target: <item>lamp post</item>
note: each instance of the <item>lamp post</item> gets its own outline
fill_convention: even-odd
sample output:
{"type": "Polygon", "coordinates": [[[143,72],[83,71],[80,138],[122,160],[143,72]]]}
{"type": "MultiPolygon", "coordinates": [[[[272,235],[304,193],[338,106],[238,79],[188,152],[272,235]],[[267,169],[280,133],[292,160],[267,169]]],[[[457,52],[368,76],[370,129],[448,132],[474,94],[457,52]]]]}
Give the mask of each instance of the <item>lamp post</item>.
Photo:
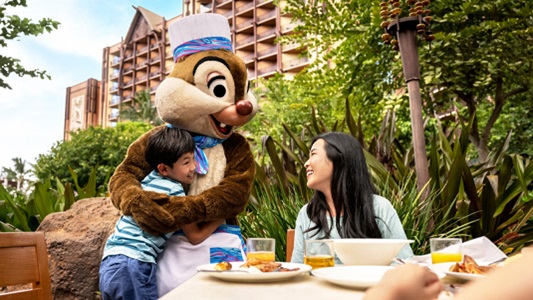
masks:
{"type": "MultiPolygon", "coordinates": [[[[435,38],[429,29],[429,24],[432,19],[429,15],[430,11],[428,8],[431,0],[406,0],[405,4],[400,3],[400,0],[389,0],[380,3],[382,21],[381,26],[384,30],[382,37],[385,44],[390,44],[394,50],[399,50],[401,56],[404,76],[408,89],[413,143],[415,163],[415,169],[417,176],[417,188],[420,193],[429,180],[429,173],[424,134],[424,130],[422,114],[422,108],[419,83],[420,73],[419,59],[417,48],[417,34],[430,43],[435,38]],[[405,17],[400,17],[405,8],[409,8],[409,16],[405,17]]],[[[427,188],[422,194],[422,198],[426,198],[429,190],[427,188]]]]}

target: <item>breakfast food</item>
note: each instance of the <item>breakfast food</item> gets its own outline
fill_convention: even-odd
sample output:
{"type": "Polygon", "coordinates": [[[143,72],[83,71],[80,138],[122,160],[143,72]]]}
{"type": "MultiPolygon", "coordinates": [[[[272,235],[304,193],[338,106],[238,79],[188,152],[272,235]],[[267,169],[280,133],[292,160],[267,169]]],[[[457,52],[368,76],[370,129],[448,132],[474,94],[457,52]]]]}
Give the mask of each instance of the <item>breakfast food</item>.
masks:
{"type": "Polygon", "coordinates": [[[262,272],[272,272],[277,270],[281,267],[281,263],[271,261],[256,259],[258,258],[251,258],[247,260],[247,262],[241,265],[240,268],[247,268],[254,267],[258,269],[262,272]]]}
{"type": "Polygon", "coordinates": [[[217,263],[214,267],[214,269],[218,271],[225,271],[233,269],[231,263],[225,261],[217,263]]]}
{"type": "Polygon", "coordinates": [[[263,260],[255,258],[251,258],[247,260],[247,262],[241,265],[240,268],[255,268],[261,271],[262,272],[285,272],[296,271],[300,269],[298,268],[291,268],[293,269],[283,267],[281,263],[267,260],[263,260]]]}
{"type": "MultiPolygon", "coordinates": [[[[287,268],[283,267],[281,263],[267,260],[263,260],[255,258],[251,258],[244,263],[239,266],[238,269],[249,269],[250,273],[283,272],[297,271],[301,268],[287,268]]],[[[232,270],[232,264],[226,261],[217,263],[214,267],[214,270],[219,271],[228,271],[232,270]]]]}
{"type": "Polygon", "coordinates": [[[463,273],[474,274],[485,274],[490,271],[494,269],[494,266],[481,266],[477,264],[473,258],[467,255],[464,255],[463,262],[461,263],[456,263],[450,267],[450,271],[453,272],[463,273]]]}

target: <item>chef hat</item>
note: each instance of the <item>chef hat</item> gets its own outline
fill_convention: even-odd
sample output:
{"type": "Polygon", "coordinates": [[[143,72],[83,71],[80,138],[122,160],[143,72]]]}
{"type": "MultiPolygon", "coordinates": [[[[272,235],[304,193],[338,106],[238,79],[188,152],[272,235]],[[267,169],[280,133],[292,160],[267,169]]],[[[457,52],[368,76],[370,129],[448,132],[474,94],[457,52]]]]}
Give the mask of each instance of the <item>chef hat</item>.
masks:
{"type": "Polygon", "coordinates": [[[232,51],[231,40],[231,34],[227,18],[219,14],[209,13],[191,15],[177,20],[169,26],[169,35],[175,63],[182,57],[206,50],[225,49],[232,51]]]}

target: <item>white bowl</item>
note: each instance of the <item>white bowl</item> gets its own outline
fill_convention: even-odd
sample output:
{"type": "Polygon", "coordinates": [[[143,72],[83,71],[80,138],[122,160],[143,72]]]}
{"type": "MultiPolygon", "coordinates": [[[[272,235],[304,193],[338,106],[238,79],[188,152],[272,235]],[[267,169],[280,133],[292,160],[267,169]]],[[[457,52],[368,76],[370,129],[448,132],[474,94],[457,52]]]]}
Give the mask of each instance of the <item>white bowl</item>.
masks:
{"type": "Polygon", "coordinates": [[[335,252],[344,265],[389,265],[401,250],[404,246],[414,242],[413,240],[391,239],[374,239],[355,238],[351,239],[335,239],[334,244],[335,252]]]}

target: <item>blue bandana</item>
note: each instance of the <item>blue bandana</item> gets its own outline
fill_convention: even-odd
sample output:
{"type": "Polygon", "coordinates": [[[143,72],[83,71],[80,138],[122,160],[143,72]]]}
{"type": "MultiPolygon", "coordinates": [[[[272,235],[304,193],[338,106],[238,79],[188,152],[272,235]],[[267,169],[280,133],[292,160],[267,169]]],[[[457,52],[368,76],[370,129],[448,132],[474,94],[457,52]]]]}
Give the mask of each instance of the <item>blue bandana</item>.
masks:
{"type": "MultiPolygon", "coordinates": [[[[195,144],[195,149],[194,154],[197,165],[196,170],[197,174],[203,174],[203,175],[207,174],[208,168],[208,160],[203,150],[204,149],[213,147],[223,142],[226,139],[219,139],[206,136],[199,135],[193,137],[195,144]]],[[[170,128],[174,128],[173,125],[167,123],[166,126],[170,128]]]]}
{"type": "Polygon", "coordinates": [[[195,157],[197,164],[196,172],[199,174],[206,174],[208,170],[208,160],[203,150],[201,149],[209,148],[213,147],[223,142],[226,139],[218,139],[206,136],[202,136],[198,135],[193,137],[196,145],[195,152],[195,157]]]}
{"type": "Polygon", "coordinates": [[[231,41],[227,38],[223,37],[218,37],[208,37],[192,40],[182,44],[175,48],[173,51],[174,62],[178,62],[179,58],[203,51],[210,50],[224,49],[232,51],[231,41]]]}

